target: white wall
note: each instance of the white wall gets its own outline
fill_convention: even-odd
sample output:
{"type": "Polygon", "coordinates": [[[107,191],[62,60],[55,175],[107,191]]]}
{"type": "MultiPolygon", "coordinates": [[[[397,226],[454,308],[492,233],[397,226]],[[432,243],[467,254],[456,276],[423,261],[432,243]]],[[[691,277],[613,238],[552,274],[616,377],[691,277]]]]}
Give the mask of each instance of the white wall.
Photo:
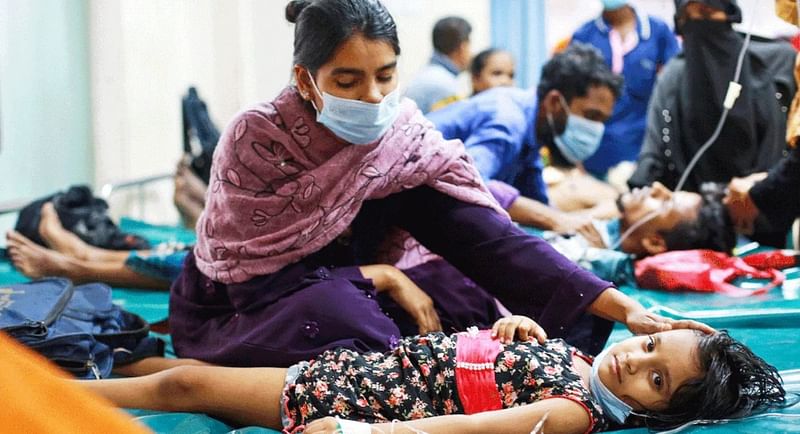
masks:
{"type": "MultiPolygon", "coordinates": [[[[88,48],[89,37],[86,27],[88,16],[86,3],[82,0],[52,0],[45,2],[21,0],[0,0],[0,174],[0,205],[40,197],[73,184],[90,182],[92,173],[91,118],[89,105],[88,48]]],[[[14,214],[0,216],[0,233],[11,227],[16,219],[14,214]]],[[[0,245],[5,245],[5,237],[0,236],[0,245]]]]}
{"type": "MultiPolygon", "coordinates": [[[[221,129],[238,110],[256,102],[273,98],[289,82],[292,56],[293,27],[284,19],[284,1],[234,0],[106,0],[90,2],[91,61],[93,136],[96,165],[94,185],[172,171],[181,153],[182,135],[179,104],[181,96],[189,85],[196,85],[202,97],[208,102],[211,115],[221,129]]],[[[434,22],[443,15],[458,14],[473,23],[473,39],[476,50],[489,46],[489,0],[389,0],[385,3],[396,19],[403,52],[400,61],[401,79],[409,80],[431,55],[430,33],[434,22]]],[[[147,214],[149,219],[171,221],[176,215],[169,205],[170,190],[166,184],[156,195],[165,196],[164,205],[147,214]]],[[[138,197],[134,200],[123,199],[121,212],[137,214],[138,197]]]]}

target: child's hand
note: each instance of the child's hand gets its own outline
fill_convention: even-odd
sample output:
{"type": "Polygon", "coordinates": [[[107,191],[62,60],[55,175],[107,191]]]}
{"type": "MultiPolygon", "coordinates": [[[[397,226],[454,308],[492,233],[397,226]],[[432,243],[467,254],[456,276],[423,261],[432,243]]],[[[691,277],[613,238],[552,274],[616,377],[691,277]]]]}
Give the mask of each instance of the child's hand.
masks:
{"type": "Polygon", "coordinates": [[[534,321],[526,316],[516,315],[511,316],[499,319],[492,327],[492,337],[498,338],[501,343],[512,343],[516,333],[521,341],[525,341],[534,338],[540,343],[544,343],[547,338],[546,331],[534,321]]]}

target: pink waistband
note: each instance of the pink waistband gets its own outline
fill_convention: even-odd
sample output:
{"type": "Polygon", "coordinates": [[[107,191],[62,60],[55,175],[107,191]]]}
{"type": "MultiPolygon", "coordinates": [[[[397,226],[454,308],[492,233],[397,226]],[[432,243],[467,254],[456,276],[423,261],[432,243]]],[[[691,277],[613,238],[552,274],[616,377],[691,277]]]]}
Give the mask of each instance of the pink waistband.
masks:
{"type": "Polygon", "coordinates": [[[487,411],[501,409],[502,405],[499,392],[497,388],[494,371],[496,357],[502,351],[502,346],[498,340],[492,339],[490,330],[484,330],[479,332],[472,331],[458,334],[456,350],[456,383],[458,395],[463,406],[465,414],[472,414],[487,411]]]}

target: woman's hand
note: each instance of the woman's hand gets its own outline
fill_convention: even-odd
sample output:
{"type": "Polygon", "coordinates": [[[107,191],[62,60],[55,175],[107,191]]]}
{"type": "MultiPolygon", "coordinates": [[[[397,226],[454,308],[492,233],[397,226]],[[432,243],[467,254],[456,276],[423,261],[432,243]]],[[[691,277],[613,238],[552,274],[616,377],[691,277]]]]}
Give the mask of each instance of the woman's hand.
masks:
{"type": "Polygon", "coordinates": [[[759,214],[759,211],[749,194],[750,189],[758,182],[764,179],[768,175],[765,173],[758,173],[742,178],[733,178],[728,185],[728,191],[723,201],[728,210],[737,232],[744,234],[752,234],[755,221],[759,214]]]}
{"type": "Polygon", "coordinates": [[[673,320],[648,311],[638,302],[614,288],[607,288],[587,308],[588,312],[606,319],[623,323],[633,334],[647,334],[676,329],[692,329],[707,333],[715,333],[714,329],[700,322],[689,320],[673,320]]]}
{"type": "Polygon", "coordinates": [[[642,309],[633,312],[626,317],[625,323],[628,329],[633,333],[638,335],[655,333],[665,331],[679,329],[693,329],[708,334],[715,333],[714,329],[707,325],[693,320],[674,320],[642,309]]]}
{"type": "Polygon", "coordinates": [[[442,327],[432,299],[400,270],[390,265],[371,265],[360,267],[361,272],[364,276],[371,279],[378,292],[385,292],[402,308],[409,313],[418,325],[420,334],[425,334],[436,331],[441,331],[442,327]]]}
{"type": "Polygon", "coordinates": [[[521,341],[526,341],[532,338],[536,338],[539,343],[543,343],[548,338],[543,328],[530,318],[525,316],[517,315],[512,316],[502,318],[495,322],[492,328],[492,337],[496,337],[503,343],[512,343],[516,334],[521,341]]]}

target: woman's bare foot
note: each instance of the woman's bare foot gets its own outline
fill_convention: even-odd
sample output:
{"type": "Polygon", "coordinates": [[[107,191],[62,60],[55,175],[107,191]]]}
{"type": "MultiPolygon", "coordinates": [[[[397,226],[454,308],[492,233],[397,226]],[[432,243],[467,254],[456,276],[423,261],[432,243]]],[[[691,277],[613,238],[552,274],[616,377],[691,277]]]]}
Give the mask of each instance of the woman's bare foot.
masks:
{"type": "Polygon", "coordinates": [[[39,231],[40,235],[47,245],[54,250],[63,254],[79,259],[88,259],[90,255],[90,246],[73,233],[64,228],[52,203],[47,201],[42,207],[41,212],[41,220],[39,226],[39,231]]]}
{"type": "Polygon", "coordinates": [[[30,278],[37,278],[54,275],[68,277],[67,274],[69,270],[69,258],[58,252],[41,246],[31,241],[16,231],[10,231],[6,234],[8,253],[10,258],[15,267],[24,275],[30,278]]]}

